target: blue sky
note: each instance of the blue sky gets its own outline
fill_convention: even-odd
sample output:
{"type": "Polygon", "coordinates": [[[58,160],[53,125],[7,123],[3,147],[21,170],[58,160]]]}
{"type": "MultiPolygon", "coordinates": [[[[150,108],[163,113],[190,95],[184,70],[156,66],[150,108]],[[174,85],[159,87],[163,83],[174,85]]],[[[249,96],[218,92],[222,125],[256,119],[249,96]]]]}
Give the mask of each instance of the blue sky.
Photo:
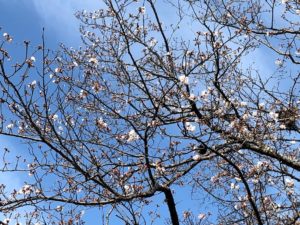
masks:
{"type": "MultiPolygon", "coordinates": [[[[77,47],[80,46],[79,21],[75,18],[74,13],[78,10],[93,10],[101,7],[101,0],[36,0],[0,0],[0,27],[2,27],[0,34],[6,32],[14,37],[14,41],[12,47],[23,44],[23,40],[30,40],[34,46],[41,42],[42,29],[45,27],[46,44],[48,48],[56,49],[61,42],[69,46],[77,47]]],[[[197,210],[200,209],[200,205],[192,205],[190,201],[183,201],[190,196],[190,190],[183,188],[180,193],[175,196],[178,207],[179,217],[184,210],[193,209],[197,214],[197,210]]],[[[266,74],[270,74],[271,68],[275,68],[273,60],[265,56],[271,52],[262,51],[258,51],[247,56],[251,59],[255,53],[256,59],[260,64],[256,66],[266,74]]],[[[24,148],[24,145],[16,144],[17,142],[10,138],[0,136],[0,149],[7,147],[17,152],[24,148]]],[[[6,183],[12,187],[15,186],[20,187],[23,183],[22,177],[8,174],[4,176],[0,174],[0,183],[6,183]]],[[[99,212],[92,211],[85,214],[89,219],[86,224],[100,224],[100,222],[95,222],[99,217],[99,212]]],[[[161,8],[161,13],[166,17],[170,16],[167,9],[161,8]]],[[[162,203],[162,196],[156,198],[158,203],[162,203]]],[[[162,213],[168,216],[167,212],[162,213]]],[[[167,210],[162,208],[160,210],[167,210]]],[[[198,213],[202,213],[200,210],[198,213]]]]}
{"type": "MultiPolygon", "coordinates": [[[[81,42],[79,30],[79,21],[75,18],[74,13],[78,10],[94,10],[100,8],[102,4],[100,0],[86,0],[82,1],[74,0],[0,0],[0,31],[1,35],[5,32],[9,33],[14,39],[11,48],[22,49],[24,40],[30,40],[32,45],[35,46],[41,43],[42,31],[43,27],[45,28],[46,46],[51,49],[58,49],[60,42],[68,46],[76,48],[80,46],[81,42]]],[[[178,213],[180,217],[184,210],[188,210],[195,209],[197,214],[200,207],[197,203],[188,202],[184,201],[191,192],[188,188],[182,188],[176,192],[175,199],[178,204],[178,213]]],[[[0,183],[10,181],[8,187],[18,189],[23,185],[24,177],[13,174],[0,174],[0,183]]],[[[0,148],[7,147],[13,152],[20,153],[20,146],[22,145],[11,138],[0,136],[0,148]]],[[[99,211],[91,210],[91,212],[86,212],[84,217],[88,218],[87,224],[102,224],[99,222],[95,223],[99,217],[99,211]]],[[[160,8],[159,11],[163,17],[162,19],[169,19],[174,16],[166,8],[160,8]]],[[[163,197],[161,194],[154,198],[158,204],[163,205],[163,197]]],[[[160,208],[162,215],[168,217],[168,213],[164,207],[160,208]]],[[[19,57],[20,53],[16,50],[12,50],[15,57],[19,57]]]]}
{"type": "MultiPolygon", "coordinates": [[[[74,13],[78,10],[86,9],[87,11],[97,9],[101,7],[101,1],[97,0],[87,0],[83,1],[73,0],[0,0],[0,31],[1,35],[5,32],[9,33],[14,39],[11,45],[13,57],[21,57],[17,49],[22,50],[23,40],[30,40],[33,46],[35,46],[41,43],[42,29],[45,28],[46,46],[51,49],[57,49],[60,43],[64,43],[68,46],[77,48],[81,43],[79,31],[79,21],[75,18],[74,13]]],[[[25,145],[12,138],[0,136],[0,149],[7,148],[16,154],[24,154],[28,148],[25,145]]],[[[24,183],[25,177],[21,175],[2,173],[0,176],[0,183],[5,183],[9,189],[19,189],[24,183]]],[[[176,195],[176,201],[179,207],[178,213],[181,215],[183,211],[193,208],[194,206],[183,204],[184,200],[190,192],[189,190],[182,189],[179,195],[176,195]]],[[[86,211],[85,216],[87,220],[87,225],[92,224],[102,224],[99,220],[101,211],[96,210],[86,211]]],[[[155,197],[158,204],[162,205],[163,197],[161,194],[155,197]]],[[[161,213],[167,217],[169,217],[165,207],[160,207],[161,213]]],[[[160,9],[165,16],[166,14],[166,9],[160,9]]],[[[110,220],[116,224],[121,220],[110,220]]],[[[0,213],[0,219],[2,219],[0,213]]]]}
{"type": "MultiPolygon", "coordinates": [[[[76,47],[80,45],[79,22],[74,16],[74,13],[78,10],[89,9],[95,9],[100,6],[100,1],[96,0],[77,1],[65,0],[0,0],[0,34],[6,32],[13,36],[14,40],[10,47],[13,49],[21,49],[24,40],[30,40],[33,46],[37,45],[41,43],[42,30],[44,26],[45,28],[46,45],[52,49],[57,49],[60,43],[64,43],[68,46],[72,46],[76,47]]],[[[0,136],[0,149],[7,148],[16,154],[24,153],[27,149],[25,145],[12,138],[0,136]]],[[[0,183],[6,184],[8,189],[19,188],[23,185],[24,177],[16,174],[2,173],[0,176],[0,183]]],[[[89,220],[87,224],[95,224],[95,219],[99,217],[93,212],[87,213],[85,217],[89,217],[89,220]]],[[[13,51],[15,57],[19,57],[17,51],[13,51]]],[[[1,215],[0,213],[0,219],[4,219],[1,215]]]]}
{"type": "Polygon", "coordinates": [[[36,0],[0,0],[0,21],[1,25],[5,31],[15,36],[17,40],[27,39],[37,43],[40,40],[43,26],[46,28],[46,35],[48,43],[51,47],[55,47],[58,43],[63,42],[71,46],[74,45],[78,45],[80,41],[80,37],[78,32],[79,26],[79,21],[74,17],[74,13],[78,10],[86,9],[87,10],[95,9],[101,6],[101,1],[97,0],[76,1],[74,0],[42,0],[44,1],[36,0]]]}

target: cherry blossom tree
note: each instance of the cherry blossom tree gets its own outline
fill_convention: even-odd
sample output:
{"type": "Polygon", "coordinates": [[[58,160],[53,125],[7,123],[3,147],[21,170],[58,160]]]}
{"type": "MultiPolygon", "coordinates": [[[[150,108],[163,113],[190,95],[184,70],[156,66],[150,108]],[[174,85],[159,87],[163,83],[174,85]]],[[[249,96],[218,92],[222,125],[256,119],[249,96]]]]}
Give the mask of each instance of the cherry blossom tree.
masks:
{"type": "Polygon", "coordinates": [[[4,33],[0,48],[1,122],[1,134],[21,140],[28,151],[12,160],[10,149],[3,149],[2,173],[27,173],[25,185],[9,191],[5,183],[0,186],[0,211],[8,218],[1,224],[9,224],[9,219],[25,220],[27,224],[84,224],[83,210],[94,208],[101,210],[97,223],[110,224],[113,217],[123,224],[299,224],[299,180],[300,163],[299,156],[299,97],[300,29],[299,23],[300,9],[299,2],[295,0],[276,1],[204,0],[161,1],[149,0],[103,0],[107,7],[93,12],[82,11],[75,14],[81,22],[80,32],[82,36],[83,47],[73,49],[62,45],[59,51],[49,51],[45,42],[35,48],[25,40],[24,59],[16,60],[7,49],[15,42],[10,34],[4,33]],[[188,203],[192,197],[198,206],[181,212],[176,198],[184,194],[188,203]],[[168,211],[168,220],[157,205],[157,196],[163,197],[163,202],[168,211]],[[20,209],[27,211],[21,219],[20,209]]]}

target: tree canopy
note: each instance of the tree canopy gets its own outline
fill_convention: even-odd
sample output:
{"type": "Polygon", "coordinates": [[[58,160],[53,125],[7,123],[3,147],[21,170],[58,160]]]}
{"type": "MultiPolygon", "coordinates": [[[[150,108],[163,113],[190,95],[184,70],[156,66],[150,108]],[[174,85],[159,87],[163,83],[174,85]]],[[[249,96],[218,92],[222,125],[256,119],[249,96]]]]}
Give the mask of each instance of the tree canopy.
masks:
{"type": "Polygon", "coordinates": [[[77,12],[76,16],[81,22],[80,31],[83,47],[73,48],[62,45],[58,51],[48,49],[43,35],[41,45],[34,47],[29,41],[24,41],[24,59],[15,59],[9,50],[15,39],[12,34],[4,33],[0,45],[0,119],[0,135],[14,137],[23,142],[24,155],[9,156],[14,153],[7,149],[2,149],[2,173],[25,173],[27,178],[25,185],[9,191],[6,184],[0,184],[0,212],[8,218],[1,224],[9,224],[9,220],[16,219],[31,224],[84,224],[83,210],[94,208],[104,209],[94,224],[111,224],[113,216],[122,224],[283,224],[299,224],[299,180],[300,163],[299,156],[299,119],[300,7],[298,0],[243,1],[239,0],[190,0],[174,1],[102,0],[107,7],[91,12],[77,12]],[[185,196],[186,202],[197,199],[197,210],[178,211],[181,202],[175,200],[179,192],[185,196]],[[158,207],[155,197],[159,193],[164,196],[164,206],[168,209],[168,220],[158,207]],[[22,208],[27,213],[20,215],[22,208]]]}

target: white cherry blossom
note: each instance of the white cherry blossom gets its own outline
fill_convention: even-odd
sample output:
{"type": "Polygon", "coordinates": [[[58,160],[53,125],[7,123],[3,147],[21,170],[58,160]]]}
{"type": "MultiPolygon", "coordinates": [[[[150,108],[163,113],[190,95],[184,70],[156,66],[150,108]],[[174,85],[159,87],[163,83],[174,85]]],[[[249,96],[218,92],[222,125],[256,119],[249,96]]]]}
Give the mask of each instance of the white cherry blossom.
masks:
{"type": "Polygon", "coordinates": [[[182,76],[178,76],[180,77],[178,78],[181,83],[186,85],[189,84],[189,78],[186,76],[184,75],[180,75],[182,76]]]}

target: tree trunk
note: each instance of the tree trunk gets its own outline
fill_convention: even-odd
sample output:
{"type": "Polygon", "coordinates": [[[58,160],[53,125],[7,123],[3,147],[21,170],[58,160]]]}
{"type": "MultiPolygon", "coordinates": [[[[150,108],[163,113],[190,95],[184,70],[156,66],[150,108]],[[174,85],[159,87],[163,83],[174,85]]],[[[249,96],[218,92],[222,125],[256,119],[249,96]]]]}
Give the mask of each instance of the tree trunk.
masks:
{"type": "Polygon", "coordinates": [[[173,196],[172,191],[167,187],[162,187],[161,190],[165,195],[165,200],[167,203],[170,215],[171,221],[172,221],[172,225],[179,225],[179,220],[178,215],[176,209],[176,205],[173,196]]]}

